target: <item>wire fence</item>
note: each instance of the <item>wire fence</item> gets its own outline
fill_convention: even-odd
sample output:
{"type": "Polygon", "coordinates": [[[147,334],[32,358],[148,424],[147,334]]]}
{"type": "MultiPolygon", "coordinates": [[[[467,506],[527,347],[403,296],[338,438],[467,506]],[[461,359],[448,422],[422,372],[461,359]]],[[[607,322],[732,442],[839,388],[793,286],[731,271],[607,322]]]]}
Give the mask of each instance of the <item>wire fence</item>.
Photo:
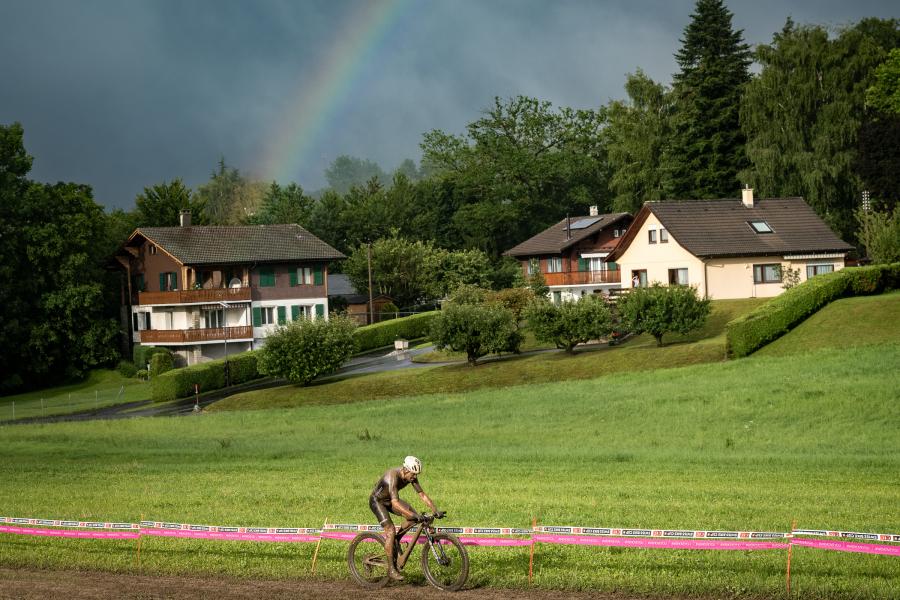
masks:
{"type": "Polygon", "coordinates": [[[42,397],[16,400],[0,401],[0,420],[13,420],[99,410],[106,407],[137,399],[138,394],[134,394],[134,388],[148,385],[146,382],[127,386],[123,385],[115,388],[97,389],[87,392],[82,392],[59,394],[47,398],[42,397]]]}

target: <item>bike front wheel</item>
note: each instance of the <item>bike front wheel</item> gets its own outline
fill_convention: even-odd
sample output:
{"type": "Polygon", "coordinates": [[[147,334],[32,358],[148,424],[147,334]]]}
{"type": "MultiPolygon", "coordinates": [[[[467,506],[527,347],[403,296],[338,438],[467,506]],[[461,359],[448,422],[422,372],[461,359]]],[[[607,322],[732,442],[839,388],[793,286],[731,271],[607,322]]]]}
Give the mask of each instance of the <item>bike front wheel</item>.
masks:
{"type": "Polygon", "coordinates": [[[365,532],[357,535],[351,542],[348,552],[348,564],[351,575],[358,584],[366,588],[375,589],[385,586],[388,582],[388,566],[384,546],[384,539],[380,534],[365,532]]]}
{"type": "Polygon", "coordinates": [[[466,581],[469,570],[469,560],[467,550],[456,536],[445,534],[437,534],[433,536],[433,544],[426,544],[422,552],[421,564],[424,575],[430,584],[443,591],[456,591],[462,588],[466,581]]]}

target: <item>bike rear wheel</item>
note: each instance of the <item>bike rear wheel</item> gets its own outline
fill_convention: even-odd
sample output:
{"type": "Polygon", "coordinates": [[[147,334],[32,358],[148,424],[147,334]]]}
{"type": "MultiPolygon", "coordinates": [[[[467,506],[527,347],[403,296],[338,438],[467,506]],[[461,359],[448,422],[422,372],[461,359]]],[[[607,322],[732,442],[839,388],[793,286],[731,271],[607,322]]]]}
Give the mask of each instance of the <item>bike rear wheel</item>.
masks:
{"type": "Polygon", "coordinates": [[[469,560],[466,548],[456,536],[440,533],[433,536],[433,544],[426,544],[422,552],[421,564],[424,575],[430,584],[443,591],[457,591],[462,588],[466,581],[469,569],[469,560]]]}
{"type": "Polygon", "coordinates": [[[351,542],[348,552],[348,565],[352,576],[359,585],[371,589],[381,588],[388,583],[388,566],[384,546],[384,539],[381,535],[370,532],[365,532],[357,535],[351,542]]]}

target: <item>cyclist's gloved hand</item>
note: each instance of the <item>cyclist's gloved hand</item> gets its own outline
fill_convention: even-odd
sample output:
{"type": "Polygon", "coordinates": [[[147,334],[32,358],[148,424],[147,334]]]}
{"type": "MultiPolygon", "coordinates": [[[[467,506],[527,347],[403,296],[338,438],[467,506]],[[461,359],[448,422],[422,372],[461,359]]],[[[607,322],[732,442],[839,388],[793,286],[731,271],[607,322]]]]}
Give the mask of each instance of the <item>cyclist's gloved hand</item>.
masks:
{"type": "Polygon", "coordinates": [[[445,517],[446,513],[446,511],[437,511],[435,512],[435,516],[437,519],[441,519],[445,517]]]}
{"type": "Polygon", "coordinates": [[[419,513],[414,513],[412,517],[411,518],[412,521],[417,522],[421,522],[425,521],[425,519],[423,515],[419,513]]]}

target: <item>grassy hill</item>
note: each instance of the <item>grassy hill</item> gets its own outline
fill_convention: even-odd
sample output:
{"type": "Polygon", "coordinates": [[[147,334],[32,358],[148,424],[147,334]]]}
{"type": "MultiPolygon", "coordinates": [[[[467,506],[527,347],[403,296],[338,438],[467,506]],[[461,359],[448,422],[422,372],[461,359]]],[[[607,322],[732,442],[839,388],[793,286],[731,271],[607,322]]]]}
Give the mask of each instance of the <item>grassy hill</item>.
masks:
{"type": "Polygon", "coordinates": [[[666,368],[721,361],[725,356],[725,324],[737,316],[746,313],[762,303],[764,299],[714,300],[710,317],[703,328],[688,335],[667,335],[664,339],[666,346],[658,349],[652,336],[646,335],[636,337],[617,347],[596,346],[581,350],[574,357],[557,351],[548,354],[508,357],[500,361],[488,362],[473,368],[464,363],[356,376],[334,381],[315,383],[307,387],[289,386],[236,395],[212,405],[211,411],[289,407],[310,404],[329,404],[401,397],[429,393],[448,393],[525,384],[593,378],[615,373],[646,371],[652,368],[666,368]]]}
{"type": "Polygon", "coordinates": [[[850,348],[862,345],[884,343],[900,340],[900,290],[873,296],[861,296],[843,299],[831,303],[813,315],[786,335],[763,347],[754,354],[762,356],[780,356],[809,351],[821,348],[850,348]]]}
{"type": "MultiPolygon", "coordinates": [[[[831,349],[784,357],[759,357],[680,368],[618,374],[598,378],[348,404],[211,414],[175,419],[151,419],[1,428],[0,507],[12,516],[99,518],[132,521],[140,517],[209,524],[315,526],[325,521],[371,522],[366,499],[380,472],[411,452],[425,460],[424,487],[457,525],[528,526],[534,516],[540,523],[606,526],[786,530],[795,518],[799,527],[900,532],[900,469],[899,342],[845,351],[831,349]]],[[[560,589],[592,589],[634,594],[731,597],[781,597],[784,583],[785,552],[705,552],[540,546],[535,557],[535,586],[560,589]]],[[[305,577],[314,545],[281,545],[148,539],[142,543],[144,573],[221,573],[238,576],[305,577]]],[[[802,598],[891,598],[900,587],[900,571],[895,557],[844,554],[796,548],[793,559],[794,591],[802,598]]],[[[0,537],[0,565],[134,570],[134,542],[35,539],[0,537]]],[[[528,566],[528,549],[473,549],[473,586],[525,586],[528,566]]],[[[325,542],[319,554],[319,574],[346,578],[345,543],[325,542]]]]}

